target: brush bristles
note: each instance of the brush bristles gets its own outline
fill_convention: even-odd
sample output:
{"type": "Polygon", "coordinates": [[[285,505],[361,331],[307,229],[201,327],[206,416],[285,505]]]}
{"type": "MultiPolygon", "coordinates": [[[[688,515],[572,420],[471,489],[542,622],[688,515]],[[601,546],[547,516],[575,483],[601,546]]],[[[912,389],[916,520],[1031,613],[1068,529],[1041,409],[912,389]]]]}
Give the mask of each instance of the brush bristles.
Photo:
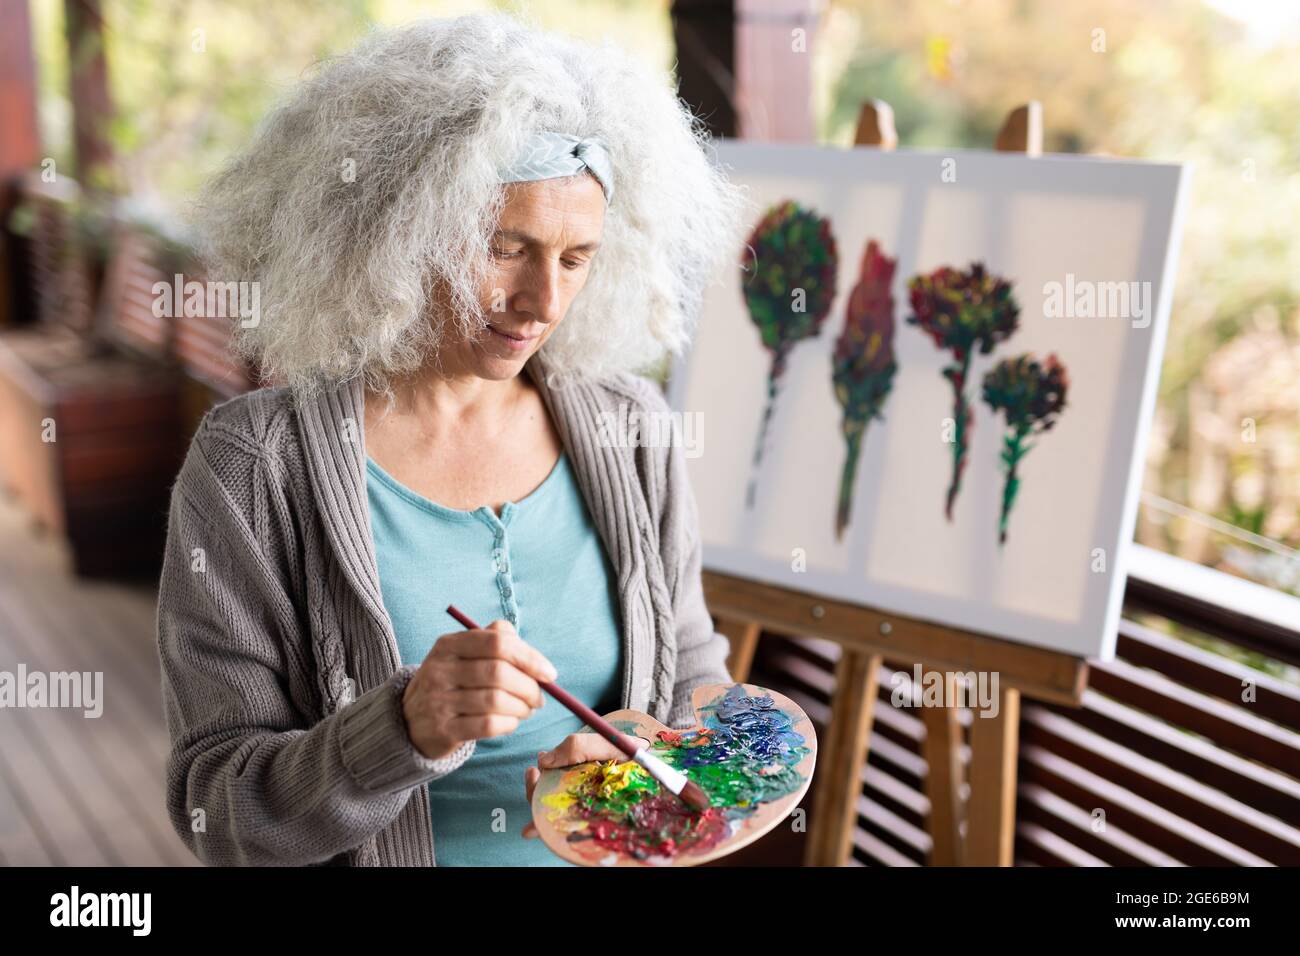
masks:
{"type": "Polygon", "coordinates": [[[710,808],[711,803],[707,795],[701,787],[693,781],[688,781],[681,791],[680,796],[692,808],[702,812],[710,808]]]}

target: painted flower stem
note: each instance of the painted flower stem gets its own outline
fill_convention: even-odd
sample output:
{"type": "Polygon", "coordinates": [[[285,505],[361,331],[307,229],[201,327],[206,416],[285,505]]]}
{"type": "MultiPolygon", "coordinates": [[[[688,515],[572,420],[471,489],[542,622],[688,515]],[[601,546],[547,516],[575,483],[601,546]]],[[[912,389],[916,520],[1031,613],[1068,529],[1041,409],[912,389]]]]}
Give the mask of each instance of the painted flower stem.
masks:
{"type": "Polygon", "coordinates": [[[845,430],[846,454],[841,476],[836,519],[836,532],[837,538],[841,537],[850,520],[854,483],[863,438],[866,428],[866,422],[861,422],[845,430]]]}
{"type": "Polygon", "coordinates": [[[1018,429],[1004,436],[1004,446],[1002,458],[1006,471],[999,522],[999,545],[1006,544],[1008,520],[1020,486],[1020,480],[1017,470],[1020,461],[1029,449],[1024,440],[1031,430],[1027,427],[1018,429]]]}
{"type": "Polygon", "coordinates": [[[973,425],[973,417],[964,387],[969,373],[971,358],[969,351],[957,353],[959,364],[945,369],[945,374],[952,384],[954,392],[954,418],[953,469],[946,497],[945,514],[948,521],[952,522],[954,505],[959,492],[969,449],[969,435],[973,425]]]}
{"type": "Polygon", "coordinates": [[[768,375],[767,396],[753,457],[750,479],[747,487],[746,508],[752,508],[755,504],[758,475],[771,419],[774,413],[779,386],[778,376],[775,370],[778,366],[784,367],[784,361],[773,362],[773,371],[768,375]]]}

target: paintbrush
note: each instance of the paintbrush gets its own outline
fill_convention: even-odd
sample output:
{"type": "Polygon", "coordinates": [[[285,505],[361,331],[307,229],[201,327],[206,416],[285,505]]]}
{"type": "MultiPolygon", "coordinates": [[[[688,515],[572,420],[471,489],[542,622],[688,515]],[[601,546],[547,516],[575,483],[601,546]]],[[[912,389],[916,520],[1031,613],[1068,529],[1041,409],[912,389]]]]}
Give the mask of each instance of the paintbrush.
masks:
{"type": "MultiPolygon", "coordinates": [[[[646,747],[640,747],[616,729],[607,721],[554,682],[538,681],[541,687],[594,730],[603,736],[644,769],[667,790],[679,796],[686,804],[699,811],[707,810],[711,805],[709,798],[699,785],[655,755],[646,747]]],[[[467,629],[480,629],[476,623],[453,605],[448,605],[447,612],[467,629]]]]}

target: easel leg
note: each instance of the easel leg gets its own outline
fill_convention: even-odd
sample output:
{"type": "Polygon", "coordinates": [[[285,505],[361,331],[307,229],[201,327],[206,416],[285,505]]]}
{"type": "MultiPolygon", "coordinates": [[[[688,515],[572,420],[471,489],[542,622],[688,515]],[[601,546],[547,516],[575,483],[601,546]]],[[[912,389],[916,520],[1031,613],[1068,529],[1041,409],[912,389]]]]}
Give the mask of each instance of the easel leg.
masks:
{"type": "Polygon", "coordinates": [[[1020,698],[1018,689],[1003,687],[999,693],[999,709],[996,717],[983,717],[977,711],[973,715],[971,733],[970,797],[964,863],[973,866],[1011,866],[1013,862],[1017,777],[1018,733],[1020,710],[1020,698]]]}
{"type": "Polygon", "coordinates": [[[733,681],[742,683],[748,680],[761,630],[759,623],[719,618],[717,631],[728,638],[730,646],[727,663],[727,667],[733,681]]]}
{"type": "MultiPolygon", "coordinates": [[[[929,827],[933,843],[929,863],[933,866],[955,866],[961,863],[961,845],[960,828],[961,810],[960,789],[962,777],[960,750],[962,743],[961,727],[956,707],[946,705],[938,707],[923,707],[921,714],[926,733],[922,746],[922,754],[928,765],[925,787],[930,804],[929,827]]],[[[950,675],[944,675],[944,701],[954,700],[955,679],[950,675]]]]}
{"type": "Polygon", "coordinates": [[[882,659],[880,655],[844,649],[837,666],[828,742],[822,753],[826,755],[817,788],[805,859],[807,866],[840,866],[846,864],[851,851],[853,830],[856,823],[857,805],[862,789],[862,768],[866,759],[873,710],[876,700],[882,659]]]}

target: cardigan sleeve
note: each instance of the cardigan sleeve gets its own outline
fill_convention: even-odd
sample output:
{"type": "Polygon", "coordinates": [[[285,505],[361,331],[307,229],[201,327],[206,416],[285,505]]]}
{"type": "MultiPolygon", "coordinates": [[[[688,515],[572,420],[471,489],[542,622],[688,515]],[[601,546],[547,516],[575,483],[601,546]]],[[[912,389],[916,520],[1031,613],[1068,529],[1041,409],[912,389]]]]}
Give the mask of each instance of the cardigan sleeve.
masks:
{"type": "MultiPolygon", "coordinates": [[[[408,665],[343,708],[313,723],[303,715],[316,689],[304,686],[288,663],[311,651],[303,639],[300,612],[233,496],[225,492],[207,461],[201,428],[173,488],[157,618],[164,712],[170,740],[166,769],[166,806],[173,826],[189,850],[209,865],[300,865],[324,862],[354,847],[395,819],[416,787],[452,772],[473,753],[474,740],[438,761],[426,758],[410,741],[401,709],[402,692],[416,668],[408,665]]],[[[252,467],[253,476],[267,479],[264,463],[252,467]]]]}
{"type": "MultiPolygon", "coordinates": [[[[697,686],[710,683],[728,683],[732,680],[726,663],[730,647],[727,638],[714,630],[702,587],[702,550],[697,507],[687,468],[685,449],[674,439],[666,450],[666,478],[661,515],[660,540],[664,566],[673,600],[676,635],[676,666],[672,702],[667,722],[674,730],[695,726],[696,718],[692,704],[692,692],[697,686]]],[[[669,407],[656,387],[654,406],[665,413],[669,407]]]]}

